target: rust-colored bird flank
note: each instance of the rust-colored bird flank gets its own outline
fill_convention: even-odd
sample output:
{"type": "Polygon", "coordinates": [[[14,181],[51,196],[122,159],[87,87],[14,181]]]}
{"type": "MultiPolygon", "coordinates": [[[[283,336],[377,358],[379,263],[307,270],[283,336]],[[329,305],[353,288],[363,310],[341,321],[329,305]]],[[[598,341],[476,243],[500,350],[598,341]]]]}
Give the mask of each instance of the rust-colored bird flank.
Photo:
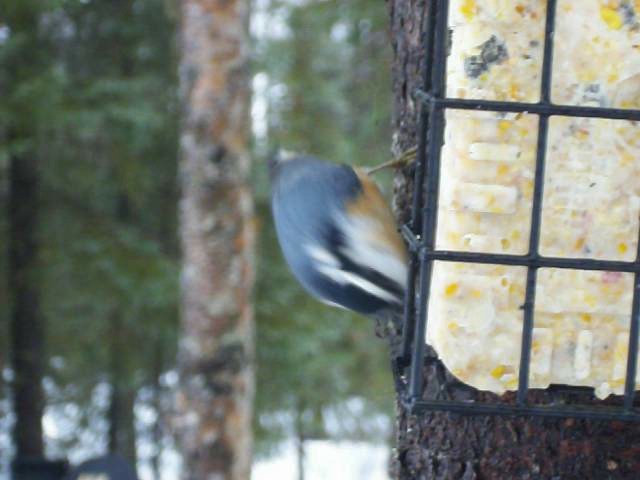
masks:
{"type": "Polygon", "coordinates": [[[363,169],[353,168],[362,185],[363,190],[363,194],[357,197],[354,201],[347,205],[347,211],[352,216],[365,218],[369,221],[375,221],[375,230],[371,239],[375,243],[384,249],[391,247],[398,256],[406,261],[407,257],[406,248],[395,227],[396,223],[390,211],[386,201],[376,184],[363,169]]]}

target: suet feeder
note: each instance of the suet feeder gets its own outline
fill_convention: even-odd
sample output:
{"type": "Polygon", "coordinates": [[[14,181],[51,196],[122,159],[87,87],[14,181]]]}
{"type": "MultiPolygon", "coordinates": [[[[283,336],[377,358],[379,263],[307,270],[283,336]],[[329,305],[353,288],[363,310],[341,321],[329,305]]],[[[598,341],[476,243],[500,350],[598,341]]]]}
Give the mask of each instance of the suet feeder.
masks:
{"type": "MultiPolygon", "coordinates": [[[[411,255],[405,304],[402,351],[399,359],[404,375],[404,400],[412,412],[442,411],[473,415],[522,415],[632,421],[640,421],[640,413],[634,406],[636,383],[640,305],[640,252],[636,252],[634,261],[626,261],[590,258],[565,258],[540,254],[540,240],[542,227],[543,195],[550,116],[640,121],[640,110],[628,108],[608,108],[598,106],[560,105],[552,102],[552,71],[554,48],[554,32],[556,16],[565,13],[557,9],[557,0],[547,1],[540,79],[540,101],[533,103],[522,101],[478,100],[470,98],[450,98],[446,90],[447,64],[451,40],[448,19],[450,4],[449,0],[431,0],[428,5],[424,43],[425,65],[423,86],[414,94],[420,105],[417,162],[415,172],[411,221],[401,229],[410,247],[411,255]],[[437,249],[438,206],[441,183],[441,153],[445,139],[446,112],[452,109],[466,111],[504,112],[510,114],[537,115],[537,137],[528,253],[523,254],[437,249]],[[634,277],[632,299],[623,394],[599,405],[596,400],[584,404],[538,404],[530,401],[530,378],[538,270],[547,268],[602,272],[619,272],[634,277]],[[426,362],[435,361],[425,340],[429,322],[429,298],[433,290],[432,273],[436,262],[462,262],[472,264],[516,266],[526,271],[522,317],[519,366],[515,374],[517,392],[508,400],[500,399],[495,402],[463,401],[432,398],[427,394],[423,372],[426,362]]],[[[583,392],[593,390],[589,388],[567,386],[565,390],[583,392]]]]}

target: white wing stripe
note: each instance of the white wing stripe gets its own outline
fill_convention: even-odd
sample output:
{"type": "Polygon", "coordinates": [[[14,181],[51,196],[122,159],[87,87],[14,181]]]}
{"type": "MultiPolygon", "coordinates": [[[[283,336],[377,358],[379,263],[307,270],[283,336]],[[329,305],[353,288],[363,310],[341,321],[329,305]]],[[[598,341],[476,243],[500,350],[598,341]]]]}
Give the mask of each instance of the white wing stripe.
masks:
{"type": "Polygon", "coordinates": [[[332,254],[325,249],[316,245],[306,245],[305,248],[310,256],[315,260],[320,263],[324,265],[334,267],[338,267],[340,264],[339,260],[332,254]]]}
{"type": "Polygon", "coordinates": [[[383,300],[397,303],[398,299],[395,295],[365,279],[355,274],[331,266],[323,265],[318,268],[318,271],[337,283],[343,284],[350,284],[370,294],[383,300]]]}
{"type": "Polygon", "coordinates": [[[407,271],[404,259],[398,257],[391,249],[382,248],[370,240],[380,233],[376,230],[376,225],[369,221],[358,219],[358,220],[344,218],[341,223],[347,242],[347,247],[343,251],[352,261],[364,267],[372,269],[385,276],[396,283],[403,288],[406,288],[406,279],[407,271]]]}

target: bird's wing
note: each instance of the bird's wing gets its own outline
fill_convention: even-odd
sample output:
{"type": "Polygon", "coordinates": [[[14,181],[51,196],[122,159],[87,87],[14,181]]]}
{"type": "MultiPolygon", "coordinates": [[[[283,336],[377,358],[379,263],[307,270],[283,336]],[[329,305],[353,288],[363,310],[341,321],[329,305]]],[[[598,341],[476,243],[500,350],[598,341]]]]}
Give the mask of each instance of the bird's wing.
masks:
{"type": "Polygon", "coordinates": [[[363,192],[347,205],[343,226],[348,246],[346,253],[356,262],[366,266],[389,278],[404,289],[406,282],[407,254],[405,246],[397,230],[396,222],[386,201],[377,186],[366,173],[360,170],[355,171],[362,185],[363,192]]]}
{"type": "Polygon", "coordinates": [[[346,202],[344,208],[334,213],[335,218],[327,226],[324,232],[322,244],[314,243],[306,246],[308,254],[314,261],[316,271],[332,282],[353,288],[351,295],[359,294],[383,304],[400,304],[403,299],[403,293],[406,285],[407,261],[406,249],[395,227],[395,221],[381,193],[373,181],[361,171],[356,171],[362,190],[346,202]]]}

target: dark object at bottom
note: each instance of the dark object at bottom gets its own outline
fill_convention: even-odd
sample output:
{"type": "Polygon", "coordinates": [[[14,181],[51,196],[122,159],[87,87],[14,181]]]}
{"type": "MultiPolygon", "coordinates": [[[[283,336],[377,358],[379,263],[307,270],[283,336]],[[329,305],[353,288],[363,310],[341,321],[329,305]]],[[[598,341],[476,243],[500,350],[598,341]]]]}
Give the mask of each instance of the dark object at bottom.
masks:
{"type": "Polygon", "coordinates": [[[11,476],[12,480],[62,480],[68,470],[68,463],[63,460],[59,460],[53,461],[38,457],[18,457],[11,463],[11,476]]]}
{"type": "Polygon", "coordinates": [[[130,465],[121,455],[114,454],[104,456],[89,460],[74,468],[64,480],[139,480],[134,470],[130,465]]]}

